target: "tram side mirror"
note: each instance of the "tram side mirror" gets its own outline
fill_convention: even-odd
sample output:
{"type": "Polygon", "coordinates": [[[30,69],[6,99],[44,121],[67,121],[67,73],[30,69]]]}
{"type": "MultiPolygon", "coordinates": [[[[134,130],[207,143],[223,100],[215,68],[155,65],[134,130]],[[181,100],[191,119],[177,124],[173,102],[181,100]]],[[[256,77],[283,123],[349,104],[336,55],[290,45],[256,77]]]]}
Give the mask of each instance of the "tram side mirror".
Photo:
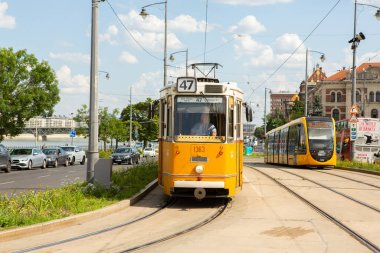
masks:
{"type": "Polygon", "coordinates": [[[246,121],[248,122],[252,122],[252,117],[253,119],[252,113],[253,115],[252,108],[250,107],[251,106],[247,104],[245,105],[246,109],[246,121]]]}

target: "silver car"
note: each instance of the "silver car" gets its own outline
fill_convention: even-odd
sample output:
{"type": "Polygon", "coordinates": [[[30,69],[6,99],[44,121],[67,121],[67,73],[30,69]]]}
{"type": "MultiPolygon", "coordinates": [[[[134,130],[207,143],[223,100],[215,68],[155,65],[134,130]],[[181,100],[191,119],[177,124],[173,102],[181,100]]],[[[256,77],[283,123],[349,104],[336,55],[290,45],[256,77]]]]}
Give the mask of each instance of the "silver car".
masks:
{"type": "Polygon", "coordinates": [[[29,169],[29,170],[36,167],[40,167],[41,169],[45,169],[46,167],[46,155],[43,153],[41,149],[37,148],[17,148],[12,150],[11,154],[11,164],[12,168],[25,169],[29,169]]]}

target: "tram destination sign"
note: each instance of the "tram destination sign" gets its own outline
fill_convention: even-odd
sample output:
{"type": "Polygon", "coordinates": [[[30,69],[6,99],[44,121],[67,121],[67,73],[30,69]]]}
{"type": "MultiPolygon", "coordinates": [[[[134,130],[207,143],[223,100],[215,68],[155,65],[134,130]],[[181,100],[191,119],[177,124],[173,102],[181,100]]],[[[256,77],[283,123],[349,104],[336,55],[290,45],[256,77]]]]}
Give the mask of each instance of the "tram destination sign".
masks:
{"type": "Polygon", "coordinates": [[[182,97],[177,97],[177,103],[204,103],[208,104],[213,103],[223,103],[223,98],[221,97],[208,97],[205,99],[204,97],[198,96],[180,96],[182,97]]]}

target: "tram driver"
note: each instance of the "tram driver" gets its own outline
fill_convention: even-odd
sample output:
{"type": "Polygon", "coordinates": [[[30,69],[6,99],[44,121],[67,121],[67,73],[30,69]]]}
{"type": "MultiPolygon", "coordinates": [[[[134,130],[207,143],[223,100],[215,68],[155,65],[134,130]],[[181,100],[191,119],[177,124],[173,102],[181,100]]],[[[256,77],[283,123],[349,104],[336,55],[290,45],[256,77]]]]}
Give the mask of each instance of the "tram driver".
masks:
{"type": "Polygon", "coordinates": [[[207,113],[202,113],[200,118],[200,122],[197,123],[192,127],[191,132],[192,135],[214,136],[218,135],[217,134],[217,130],[215,126],[211,123],[210,122],[209,114],[207,113]]]}

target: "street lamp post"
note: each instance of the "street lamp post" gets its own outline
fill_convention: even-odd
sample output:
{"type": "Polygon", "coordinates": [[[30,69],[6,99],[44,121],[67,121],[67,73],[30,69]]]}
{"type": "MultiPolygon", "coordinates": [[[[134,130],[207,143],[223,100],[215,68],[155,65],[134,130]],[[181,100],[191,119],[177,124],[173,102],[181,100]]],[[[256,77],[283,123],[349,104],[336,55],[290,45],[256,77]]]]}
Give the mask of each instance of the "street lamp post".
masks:
{"type": "Polygon", "coordinates": [[[265,135],[267,131],[266,130],[267,126],[266,119],[266,109],[267,105],[266,101],[267,93],[267,89],[270,93],[271,91],[271,89],[267,88],[265,88],[265,94],[264,109],[264,133],[265,135]]]}
{"type": "MultiPolygon", "coordinates": [[[[371,7],[376,8],[378,9],[375,15],[375,16],[379,21],[380,19],[380,7],[374,5],[359,3],[355,0],[354,5],[354,17],[353,38],[347,42],[351,44],[351,48],[353,52],[352,76],[352,85],[351,106],[353,107],[356,103],[356,49],[358,46],[361,40],[364,40],[365,38],[364,34],[360,32],[356,35],[357,12],[357,5],[367,6],[371,7]]],[[[353,160],[354,152],[355,140],[351,140],[350,149],[350,154],[351,160],[353,160]]]]}
{"type": "Polygon", "coordinates": [[[325,54],[321,52],[312,50],[309,50],[307,47],[306,52],[306,56],[305,73],[305,99],[304,116],[307,117],[308,115],[308,54],[309,52],[318,53],[321,55],[320,58],[322,62],[325,60],[325,54]]]}
{"type": "Polygon", "coordinates": [[[170,61],[174,61],[175,59],[173,55],[179,53],[185,52],[186,54],[186,76],[188,76],[188,49],[180,51],[179,51],[172,53],[171,54],[169,58],[170,61]]]}
{"type": "Polygon", "coordinates": [[[140,15],[144,20],[149,14],[148,12],[147,14],[146,8],[151,6],[161,4],[165,4],[165,9],[164,32],[164,86],[166,86],[167,82],[167,36],[167,0],[163,1],[165,2],[159,2],[147,5],[142,7],[142,9],[140,13],[140,15]]]}

